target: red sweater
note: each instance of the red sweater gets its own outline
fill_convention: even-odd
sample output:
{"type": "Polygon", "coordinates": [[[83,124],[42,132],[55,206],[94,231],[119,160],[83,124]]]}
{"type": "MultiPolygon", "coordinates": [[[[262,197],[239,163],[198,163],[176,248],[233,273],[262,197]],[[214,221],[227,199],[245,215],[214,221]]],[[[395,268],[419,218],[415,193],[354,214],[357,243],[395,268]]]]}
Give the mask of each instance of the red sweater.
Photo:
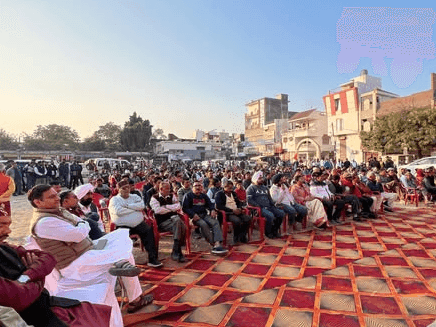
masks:
{"type": "Polygon", "coordinates": [[[43,289],[46,276],[51,273],[56,264],[56,260],[48,253],[36,250],[29,251],[21,247],[19,247],[5,243],[4,244],[15,250],[21,258],[27,253],[33,253],[38,257],[35,261],[23,274],[29,276],[30,280],[26,283],[22,284],[16,281],[15,281],[0,277],[0,294],[3,294],[0,298],[0,305],[14,308],[18,312],[22,311],[32,304],[40,295],[43,289]]]}

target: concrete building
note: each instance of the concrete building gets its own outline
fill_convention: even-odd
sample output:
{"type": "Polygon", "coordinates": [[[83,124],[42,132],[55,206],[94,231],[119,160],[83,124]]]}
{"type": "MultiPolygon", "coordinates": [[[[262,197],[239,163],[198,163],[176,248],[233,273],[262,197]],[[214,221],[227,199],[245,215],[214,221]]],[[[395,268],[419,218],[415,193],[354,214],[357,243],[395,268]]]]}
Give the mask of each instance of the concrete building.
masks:
{"type": "Polygon", "coordinates": [[[370,123],[374,120],[381,103],[393,98],[398,97],[398,95],[382,90],[382,86],[381,79],[368,75],[367,70],[362,70],[360,75],[343,84],[338,88],[330,91],[323,99],[328,120],[328,135],[332,137],[332,141],[334,146],[335,157],[342,160],[349,159],[354,159],[358,162],[363,162],[368,154],[363,151],[359,134],[361,130],[368,127],[370,123]]]}
{"type": "Polygon", "coordinates": [[[276,146],[281,143],[281,138],[280,133],[282,130],[281,126],[286,126],[286,123],[289,116],[288,107],[288,94],[280,94],[273,98],[263,98],[246,103],[247,112],[245,115],[245,140],[248,145],[245,149],[247,154],[257,154],[270,155],[274,154],[276,146]],[[277,132],[276,127],[278,127],[279,132],[277,132]]]}
{"type": "Polygon", "coordinates": [[[198,160],[206,160],[215,158],[215,153],[221,150],[221,146],[219,146],[219,150],[209,143],[198,142],[194,141],[163,141],[156,143],[156,154],[167,154],[169,160],[181,160],[185,159],[198,160]]]}
{"type": "Polygon", "coordinates": [[[331,156],[334,150],[334,146],[331,141],[331,137],[328,134],[327,116],[325,112],[320,112],[315,109],[311,109],[306,111],[297,113],[290,118],[289,119],[289,129],[282,134],[282,145],[284,153],[281,159],[288,160],[302,159],[303,160],[315,158],[327,158],[331,156]]]}

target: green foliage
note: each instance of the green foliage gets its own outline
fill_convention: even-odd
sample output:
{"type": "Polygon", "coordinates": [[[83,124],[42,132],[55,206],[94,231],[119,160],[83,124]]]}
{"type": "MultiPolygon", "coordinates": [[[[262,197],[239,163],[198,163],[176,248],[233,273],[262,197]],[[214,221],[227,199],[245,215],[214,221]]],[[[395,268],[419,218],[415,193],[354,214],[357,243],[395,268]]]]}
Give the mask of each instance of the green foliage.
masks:
{"type": "Polygon", "coordinates": [[[91,150],[94,151],[100,151],[104,150],[115,151],[120,150],[121,146],[120,145],[120,134],[122,130],[120,126],[113,123],[114,122],[109,122],[104,125],[100,126],[98,130],[94,132],[91,138],[84,140],[84,142],[91,142],[95,145],[91,146],[94,148],[100,147],[100,150],[91,150]]]}
{"type": "Polygon", "coordinates": [[[98,139],[91,136],[92,137],[85,138],[83,142],[80,145],[80,150],[87,151],[105,151],[106,149],[106,144],[104,140],[98,139]]]}
{"type": "Polygon", "coordinates": [[[394,113],[381,117],[377,118],[370,132],[361,131],[360,136],[362,141],[362,145],[366,148],[373,151],[379,151],[383,153],[389,153],[401,151],[403,147],[407,147],[411,151],[416,151],[419,158],[422,157],[428,148],[435,145],[436,137],[436,111],[429,108],[420,108],[407,111],[403,111],[399,113],[394,113]]]}
{"type": "Polygon", "coordinates": [[[144,120],[135,112],[129,117],[129,121],[125,122],[124,126],[120,134],[120,142],[123,150],[128,151],[146,151],[150,149],[150,139],[152,135],[152,126],[148,120],[144,120]]]}
{"type": "Polygon", "coordinates": [[[153,133],[152,137],[159,140],[166,140],[167,138],[167,137],[164,133],[163,129],[159,128],[157,128],[153,133]]]}
{"type": "Polygon", "coordinates": [[[77,132],[70,127],[62,125],[51,124],[44,126],[38,125],[35,131],[30,135],[26,135],[24,138],[24,145],[27,150],[62,150],[66,149],[72,150],[77,148],[79,140],[79,136],[77,132]]]}
{"type": "Polygon", "coordinates": [[[3,150],[15,150],[18,148],[18,144],[14,138],[5,131],[2,129],[0,129],[0,149],[3,150]]]}

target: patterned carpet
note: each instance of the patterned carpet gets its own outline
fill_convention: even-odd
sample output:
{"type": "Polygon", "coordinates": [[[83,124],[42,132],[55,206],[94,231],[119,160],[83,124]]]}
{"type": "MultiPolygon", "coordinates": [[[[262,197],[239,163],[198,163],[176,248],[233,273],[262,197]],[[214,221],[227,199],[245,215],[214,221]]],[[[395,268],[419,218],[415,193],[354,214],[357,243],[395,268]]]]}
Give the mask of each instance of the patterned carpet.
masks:
{"type": "Polygon", "coordinates": [[[154,294],[155,300],[153,304],[134,314],[124,316],[125,324],[133,326],[294,326],[366,326],[370,327],[427,326],[436,319],[436,224],[433,208],[407,209],[402,208],[379,219],[362,222],[347,222],[328,231],[316,230],[294,234],[280,240],[269,240],[233,247],[225,257],[219,257],[204,253],[193,253],[188,263],[179,266],[168,261],[162,270],[148,269],[139,276],[144,290],[154,294]]]}

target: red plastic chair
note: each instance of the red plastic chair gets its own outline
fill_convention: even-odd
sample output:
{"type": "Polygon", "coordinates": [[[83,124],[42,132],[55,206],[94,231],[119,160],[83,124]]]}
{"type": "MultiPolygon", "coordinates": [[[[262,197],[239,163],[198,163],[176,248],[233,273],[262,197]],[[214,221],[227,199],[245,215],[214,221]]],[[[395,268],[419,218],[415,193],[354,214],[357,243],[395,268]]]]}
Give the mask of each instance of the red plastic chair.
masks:
{"type": "Polygon", "coordinates": [[[260,207],[246,206],[249,211],[252,217],[251,225],[249,229],[248,236],[249,241],[251,241],[252,234],[254,226],[254,223],[257,222],[259,227],[260,235],[260,240],[264,242],[265,236],[265,226],[266,218],[262,216],[260,207]]]}
{"type": "Polygon", "coordinates": [[[409,203],[415,203],[416,207],[420,206],[419,205],[419,193],[418,193],[416,188],[407,188],[406,191],[404,198],[405,204],[406,206],[409,200],[409,203]]]}
{"type": "Polygon", "coordinates": [[[139,182],[135,184],[135,189],[142,191],[143,187],[146,183],[146,181],[143,181],[139,182]]]}
{"type": "MultiPolygon", "coordinates": [[[[147,212],[144,212],[145,221],[152,226],[154,234],[156,250],[159,246],[159,241],[161,237],[165,236],[172,235],[172,232],[159,232],[157,222],[154,216],[154,214],[152,210],[148,210],[147,212]]],[[[190,234],[191,234],[190,226],[189,221],[189,217],[185,214],[182,212],[178,212],[178,213],[180,217],[184,222],[187,228],[186,235],[185,244],[186,242],[186,253],[189,255],[191,252],[190,234]]]]}
{"type": "Polygon", "coordinates": [[[226,246],[227,244],[227,236],[229,229],[232,225],[233,224],[229,221],[227,221],[227,214],[224,210],[220,210],[216,209],[219,214],[221,214],[222,218],[222,229],[223,241],[223,245],[226,246]]]}

